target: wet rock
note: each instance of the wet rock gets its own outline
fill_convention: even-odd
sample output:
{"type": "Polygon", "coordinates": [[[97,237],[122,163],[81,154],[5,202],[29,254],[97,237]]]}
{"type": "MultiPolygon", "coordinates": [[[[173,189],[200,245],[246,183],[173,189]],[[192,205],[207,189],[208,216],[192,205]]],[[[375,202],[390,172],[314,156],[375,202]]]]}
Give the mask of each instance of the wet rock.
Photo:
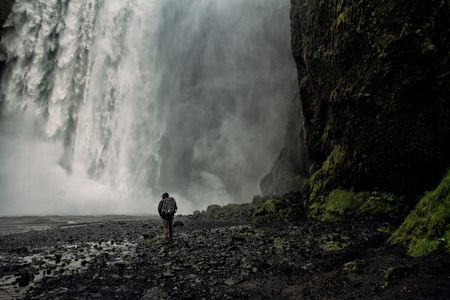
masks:
{"type": "Polygon", "coordinates": [[[398,266],[394,267],[391,267],[386,270],[385,273],[381,286],[382,288],[386,288],[392,281],[405,277],[409,276],[413,273],[416,266],[398,266]]]}
{"type": "Polygon", "coordinates": [[[32,281],[34,278],[34,273],[29,271],[27,268],[25,268],[20,270],[19,269],[17,280],[16,278],[16,282],[20,285],[18,286],[25,286],[29,285],[30,281],[32,281]]]}
{"type": "Polygon", "coordinates": [[[12,252],[19,254],[28,254],[30,252],[28,248],[26,247],[20,247],[12,249],[12,252]]]}
{"type": "Polygon", "coordinates": [[[167,293],[165,292],[161,289],[157,287],[153,287],[152,289],[146,291],[144,295],[141,299],[142,300],[155,300],[164,299],[168,297],[167,293]]]}
{"type": "Polygon", "coordinates": [[[239,282],[239,280],[235,278],[228,278],[224,280],[224,283],[229,286],[235,285],[235,284],[239,282]]]}
{"type": "Polygon", "coordinates": [[[174,221],[173,226],[174,227],[183,227],[184,225],[185,224],[181,221],[178,220],[174,221]]]}
{"type": "Polygon", "coordinates": [[[56,263],[60,263],[61,262],[62,254],[58,253],[57,252],[54,256],[54,260],[56,263]]]}
{"type": "Polygon", "coordinates": [[[314,264],[310,262],[306,264],[301,267],[302,270],[307,272],[311,272],[316,268],[314,264]]]}
{"type": "Polygon", "coordinates": [[[170,271],[164,271],[166,272],[162,272],[164,273],[162,274],[164,278],[170,278],[176,276],[170,271]]]}
{"type": "MultiPolygon", "coordinates": [[[[166,294],[160,297],[150,292],[147,297],[177,299],[191,298],[196,299],[232,298],[273,299],[285,298],[280,293],[286,293],[286,298],[303,299],[318,294],[317,299],[360,298],[368,292],[367,299],[378,298],[393,299],[380,293],[391,290],[410,281],[415,284],[427,277],[403,276],[394,276],[397,271],[393,271],[389,279],[396,282],[380,290],[384,271],[390,267],[407,266],[412,264],[395,262],[396,256],[389,263],[379,259],[370,264],[376,267],[367,272],[368,260],[385,250],[372,241],[372,234],[380,235],[376,230],[380,225],[374,225],[375,230],[360,230],[361,223],[367,227],[366,221],[359,223],[355,220],[350,226],[325,224],[318,222],[306,222],[296,227],[285,225],[278,227],[230,227],[231,222],[199,220],[186,223],[172,243],[166,244],[159,239],[146,247],[141,237],[144,231],[138,223],[123,232],[105,225],[105,236],[94,239],[109,241],[113,238],[107,234],[122,238],[126,236],[128,241],[136,238],[136,251],[117,246],[115,255],[111,253],[107,242],[103,251],[110,251],[110,258],[101,257],[101,253],[95,251],[89,239],[77,249],[57,249],[65,258],[80,255],[80,249],[86,248],[89,268],[71,270],[70,263],[62,275],[57,271],[37,282],[27,297],[31,299],[73,298],[73,294],[82,299],[98,297],[98,292],[103,299],[138,299],[149,292],[152,287],[158,287],[166,294]],[[348,246],[358,251],[326,251],[321,248],[323,234],[328,234],[338,232],[340,236],[348,236],[352,239],[348,246]],[[345,262],[358,261],[358,271],[349,273],[343,270],[345,262]],[[275,255],[276,245],[283,249],[283,255],[275,255]],[[240,240],[229,247],[234,235],[240,240]],[[364,247],[372,247],[373,252],[367,255],[364,247]],[[296,282],[295,286],[286,289],[287,282],[296,282]],[[365,293],[353,295],[355,288],[365,293]],[[188,243],[190,248],[184,247],[188,243]]],[[[449,264],[444,263],[439,271],[442,278],[448,281],[449,264]]],[[[53,267],[60,271],[60,264],[56,265],[49,250],[45,250],[43,256],[48,255],[53,267]]],[[[154,231],[147,229],[151,235],[161,234],[155,221],[154,231]]],[[[17,274],[20,267],[9,266],[6,270],[17,274]]],[[[5,270],[0,256],[0,271],[5,270]]],[[[0,236],[0,242],[11,243],[0,236]]],[[[53,233],[45,237],[51,240],[53,233]]],[[[45,263],[40,269],[47,270],[45,263]]],[[[80,235],[85,233],[85,229],[81,229],[80,235]]],[[[446,286],[438,282],[437,286],[446,286]]]]}
{"type": "Polygon", "coordinates": [[[232,241],[235,242],[241,242],[245,241],[245,237],[244,237],[240,235],[233,235],[232,237],[232,241]]]}

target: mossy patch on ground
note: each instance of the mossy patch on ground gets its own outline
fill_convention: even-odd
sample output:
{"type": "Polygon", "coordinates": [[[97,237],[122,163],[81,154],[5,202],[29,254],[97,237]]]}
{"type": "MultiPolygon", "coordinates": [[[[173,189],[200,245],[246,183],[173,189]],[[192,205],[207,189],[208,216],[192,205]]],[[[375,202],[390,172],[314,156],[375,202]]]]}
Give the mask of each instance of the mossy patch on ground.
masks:
{"type": "Polygon", "coordinates": [[[336,189],[331,192],[326,198],[326,202],[322,204],[314,203],[311,207],[311,211],[313,215],[317,217],[321,220],[327,222],[333,222],[349,216],[354,214],[357,210],[362,204],[363,199],[360,195],[351,191],[336,189]]]}
{"type": "Polygon", "coordinates": [[[156,242],[158,241],[158,236],[154,235],[156,236],[146,236],[144,239],[144,244],[146,247],[150,247],[151,246],[156,242]]]}
{"type": "Polygon", "coordinates": [[[322,203],[315,202],[310,207],[310,215],[326,222],[334,222],[346,219],[356,216],[363,216],[384,214],[396,214],[401,211],[404,202],[402,198],[397,197],[392,194],[376,192],[356,192],[347,190],[335,189],[329,193],[324,202],[322,203]]]}
{"type": "Polygon", "coordinates": [[[325,250],[330,251],[336,251],[341,250],[348,247],[349,245],[349,238],[345,236],[341,236],[341,235],[334,233],[330,233],[332,234],[325,234],[320,237],[320,247],[325,250]]]}
{"type": "Polygon", "coordinates": [[[391,244],[404,246],[408,248],[408,254],[412,256],[420,256],[425,255],[441,246],[441,245],[450,251],[450,170],[435,190],[430,192],[427,192],[419,202],[416,207],[406,218],[404,222],[396,232],[392,236],[389,241],[391,244]]]}
{"type": "Polygon", "coordinates": [[[253,223],[283,222],[294,221],[304,214],[303,206],[301,204],[296,193],[291,193],[278,197],[274,197],[262,200],[257,203],[251,218],[253,223]]]}
{"type": "Polygon", "coordinates": [[[257,223],[263,221],[288,221],[292,215],[292,208],[289,204],[289,202],[283,199],[279,199],[275,198],[276,199],[269,199],[263,202],[261,206],[255,209],[252,218],[252,222],[257,223]]]}
{"type": "Polygon", "coordinates": [[[288,240],[284,238],[278,237],[277,237],[273,239],[273,250],[277,255],[281,255],[285,254],[285,252],[290,250],[290,244],[288,240]]]}
{"type": "Polygon", "coordinates": [[[342,271],[347,272],[345,273],[350,273],[358,271],[359,267],[360,267],[358,261],[352,261],[345,263],[342,267],[342,271]]]}

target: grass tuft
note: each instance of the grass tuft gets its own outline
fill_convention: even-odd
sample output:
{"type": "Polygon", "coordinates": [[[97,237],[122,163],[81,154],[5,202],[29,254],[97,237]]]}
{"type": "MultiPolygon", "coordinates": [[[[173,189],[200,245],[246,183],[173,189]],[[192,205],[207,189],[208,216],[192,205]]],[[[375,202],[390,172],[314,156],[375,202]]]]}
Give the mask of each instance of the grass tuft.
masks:
{"type": "Polygon", "coordinates": [[[405,246],[408,250],[408,254],[412,256],[423,256],[435,250],[443,245],[449,251],[450,245],[450,170],[435,190],[430,192],[427,192],[419,202],[416,207],[406,218],[404,222],[394,233],[389,240],[390,244],[405,246]]]}

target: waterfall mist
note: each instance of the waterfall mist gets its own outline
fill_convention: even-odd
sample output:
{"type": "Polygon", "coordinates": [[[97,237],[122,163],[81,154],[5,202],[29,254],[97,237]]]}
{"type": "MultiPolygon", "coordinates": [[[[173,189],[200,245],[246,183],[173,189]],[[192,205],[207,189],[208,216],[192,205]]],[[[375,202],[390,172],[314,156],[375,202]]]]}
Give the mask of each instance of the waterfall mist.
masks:
{"type": "Polygon", "coordinates": [[[268,171],[283,145],[287,111],[293,93],[292,84],[296,79],[296,68],[290,51],[289,0],[198,0],[190,1],[168,0],[17,0],[5,27],[0,46],[8,62],[1,78],[0,161],[0,214],[154,213],[161,193],[167,191],[177,198],[182,214],[211,204],[248,201],[259,192],[259,181],[268,171]]]}

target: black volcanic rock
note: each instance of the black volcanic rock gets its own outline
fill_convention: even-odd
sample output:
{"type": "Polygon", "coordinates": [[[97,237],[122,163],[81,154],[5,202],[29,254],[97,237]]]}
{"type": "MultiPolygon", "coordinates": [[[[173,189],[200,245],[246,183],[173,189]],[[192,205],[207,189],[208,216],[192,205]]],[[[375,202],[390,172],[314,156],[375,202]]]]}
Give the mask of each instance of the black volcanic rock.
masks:
{"type": "Polygon", "coordinates": [[[316,299],[379,299],[411,299],[412,295],[418,299],[443,299],[450,293],[448,283],[450,254],[436,252],[425,257],[408,258],[400,248],[387,246],[385,242],[389,234],[378,229],[385,223],[398,224],[395,220],[386,218],[353,220],[338,224],[322,223],[316,220],[304,220],[296,223],[270,224],[261,227],[242,222],[207,219],[192,220],[186,217],[178,217],[186,226],[176,228],[174,239],[168,243],[162,239],[159,219],[129,221],[125,224],[121,222],[105,222],[103,227],[95,224],[83,227],[55,228],[47,230],[13,234],[0,236],[0,276],[3,280],[0,291],[5,298],[48,299],[213,299],[219,298],[244,299],[304,299],[312,296],[316,299]],[[15,250],[25,243],[33,243],[34,258],[47,264],[53,270],[46,275],[27,262],[31,257],[18,257],[15,250]],[[86,263],[82,265],[72,263],[63,268],[52,260],[56,247],[62,256],[62,261],[82,251],[86,256],[86,263]],[[102,243],[103,250],[96,250],[96,246],[102,239],[109,240],[127,239],[128,242],[102,243]],[[141,238],[145,232],[154,237],[150,240],[141,238]],[[96,235],[86,236],[86,231],[95,231],[96,235]]]}

